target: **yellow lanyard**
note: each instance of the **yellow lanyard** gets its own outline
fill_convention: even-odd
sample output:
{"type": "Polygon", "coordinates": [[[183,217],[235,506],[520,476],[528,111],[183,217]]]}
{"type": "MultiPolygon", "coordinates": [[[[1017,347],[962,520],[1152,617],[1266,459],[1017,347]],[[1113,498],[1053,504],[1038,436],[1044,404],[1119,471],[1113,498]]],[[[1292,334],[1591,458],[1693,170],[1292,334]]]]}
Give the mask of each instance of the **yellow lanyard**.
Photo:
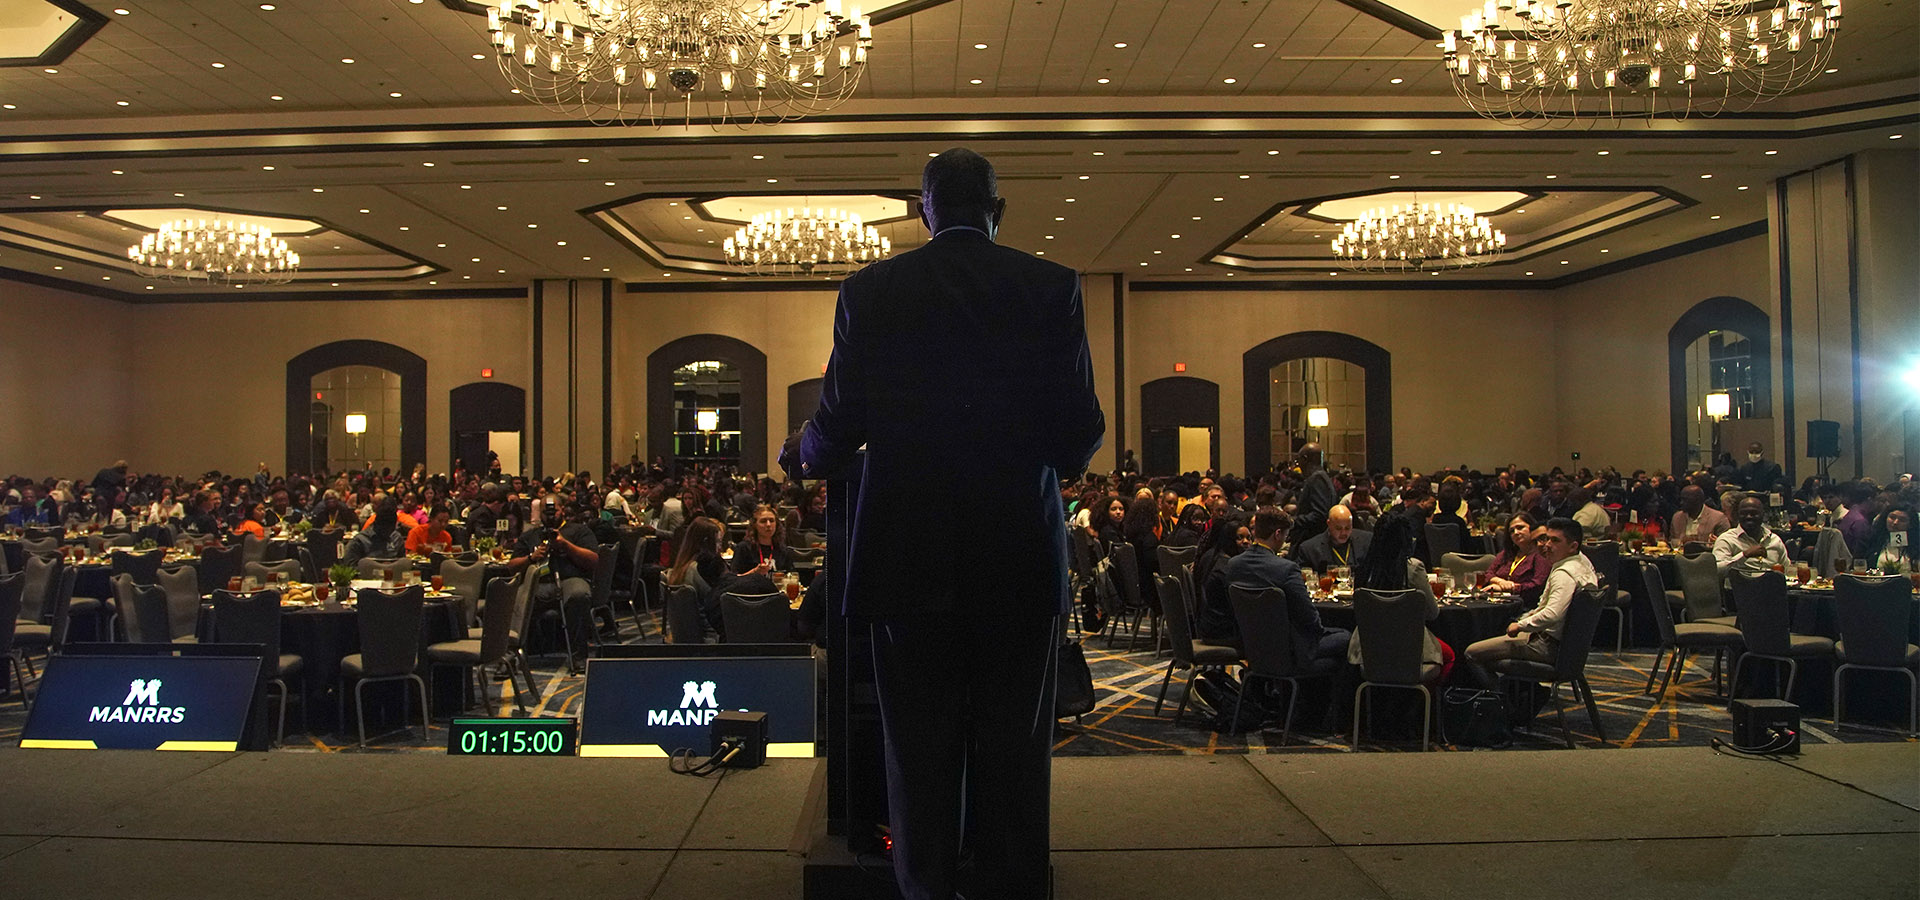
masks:
{"type": "Polygon", "coordinates": [[[1518,566],[1529,558],[1531,554],[1527,554],[1516,558],[1510,562],[1509,571],[1509,580],[1517,571],[1518,566]]]}
{"type": "Polygon", "coordinates": [[[1348,565],[1348,556],[1340,552],[1337,548],[1330,545],[1330,550],[1337,564],[1343,566],[1348,565]]]}

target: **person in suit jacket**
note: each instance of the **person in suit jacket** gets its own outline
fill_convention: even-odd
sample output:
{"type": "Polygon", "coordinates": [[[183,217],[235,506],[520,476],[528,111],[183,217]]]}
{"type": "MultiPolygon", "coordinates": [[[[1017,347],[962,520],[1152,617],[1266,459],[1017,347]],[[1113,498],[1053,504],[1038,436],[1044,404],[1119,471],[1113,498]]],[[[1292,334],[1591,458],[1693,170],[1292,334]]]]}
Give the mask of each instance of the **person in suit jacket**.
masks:
{"type": "Polygon", "coordinates": [[[1312,603],[1298,564],[1279,555],[1278,550],[1291,523],[1283,511],[1268,507],[1256,512],[1253,518],[1252,545],[1226,562],[1225,577],[1228,584],[1260,588],[1279,588],[1285,597],[1288,619],[1293,633],[1295,658],[1302,661],[1318,658],[1344,659],[1351,632],[1324,627],[1312,603]]]}
{"type": "Polygon", "coordinates": [[[872,264],[843,281],[835,313],[833,346],[817,412],[782,454],[782,467],[814,479],[847,473],[867,447],[852,524],[842,612],[870,626],[884,738],[895,878],[906,900],[951,900],[963,841],[971,848],[979,896],[1016,900],[1046,897],[1056,617],[1068,612],[1067,533],[1059,486],[1085,471],[1106,427],[1095,393],[1078,277],[1072,270],[993,242],[1005,208],[990,162],[972,151],[954,148],[927,162],[923,175],[921,216],[933,238],[920,248],[872,264]],[[927,546],[922,527],[928,507],[945,511],[954,532],[971,536],[966,558],[927,546]]]}
{"type": "Polygon", "coordinates": [[[1329,510],[1326,531],[1311,538],[1296,547],[1293,556],[1302,566],[1324,574],[1335,567],[1353,567],[1366,557],[1371,541],[1371,532],[1356,528],[1351,510],[1344,505],[1336,505],[1329,510]]]}

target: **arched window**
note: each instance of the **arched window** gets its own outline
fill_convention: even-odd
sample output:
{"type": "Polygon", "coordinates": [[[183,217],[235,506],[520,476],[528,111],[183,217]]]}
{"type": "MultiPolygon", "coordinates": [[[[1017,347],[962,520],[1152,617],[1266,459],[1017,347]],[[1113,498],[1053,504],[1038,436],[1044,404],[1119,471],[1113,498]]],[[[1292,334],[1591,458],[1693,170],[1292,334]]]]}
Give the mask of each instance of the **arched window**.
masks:
{"type": "Polygon", "coordinates": [[[1681,315],[1669,332],[1669,408],[1672,470],[1677,473],[1712,464],[1724,421],[1766,418],[1772,416],[1770,318],[1763,310],[1739,298],[1723,296],[1703,300],[1681,315]]]}
{"type": "Polygon", "coordinates": [[[371,340],[345,340],[314,347],[288,360],[286,382],[286,472],[303,473],[339,465],[406,470],[426,459],[426,360],[397,345],[371,340]],[[348,416],[365,415],[364,430],[356,434],[348,430],[348,416]],[[316,443],[316,432],[324,421],[330,433],[316,443]],[[329,407],[324,414],[315,407],[316,401],[329,407]],[[350,408],[352,402],[361,402],[366,408],[350,408]],[[332,389],[336,395],[316,397],[332,389]],[[343,399],[337,390],[350,392],[343,399]],[[339,389],[330,388],[338,380],[339,389]]]}
{"type": "Polygon", "coordinates": [[[725,462],[753,472],[767,471],[767,383],[765,354],[747,343],[721,334],[690,335],[670,342],[649,354],[647,399],[648,455],[670,462],[725,462]]]}
{"type": "Polygon", "coordinates": [[[1314,331],[1279,336],[1247,351],[1243,358],[1246,465],[1250,473],[1288,459],[1300,445],[1310,440],[1321,442],[1328,465],[1346,464],[1356,469],[1389,472],[1392,468],[1391,354],[1376,344],[1348,334],[1314,331]]]}

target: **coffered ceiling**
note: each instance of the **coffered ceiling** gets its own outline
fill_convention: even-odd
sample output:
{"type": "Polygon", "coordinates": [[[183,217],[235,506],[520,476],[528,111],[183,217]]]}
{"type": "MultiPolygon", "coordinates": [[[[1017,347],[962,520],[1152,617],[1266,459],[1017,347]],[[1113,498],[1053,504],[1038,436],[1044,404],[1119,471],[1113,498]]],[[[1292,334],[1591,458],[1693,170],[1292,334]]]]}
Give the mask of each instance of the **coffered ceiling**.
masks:
{"type": "MultiPolygon", "coordinates": [[[[877,14],[872,59],[856,98],[828,116],[769,126],[600,126],[556,116],[508,92],[477,16],[463,0],[130,1],[96,10],[106,23],[58,62],[0,67],[0,275],[54,281],[143,301],[208,291],[142,280],[111,256],[50,250],[49,241],[107,250],[140,227],[107,212],[173,206],[322,222],[358,272],[344,276],[313,237],[312,270],[275,294],[326,293],[341,284],[427,291],[521,287],[534,278],[609,278],[658,284],[719,279],[712,221],[659,205],[727,196],[911,196],[928,154],[965,144],[994,159],[1009,206],[1001,240],[1080,269],[1149,281],[1329,280],[1325,202],[1392,192],[1512,191],[1533,199],[1486,211],[1527,252],[1480,271],[1419,277],[1422,282],[1553,284],[1763,221],[1771,179],[1862,150],[1911,148],[1920,138],[1920,16],[1911,0],[1849,2],[1834,68],[1803,95],[1723,117],[1526,131],[1477,119],[1455,97],[1426,30],[1442,0],[1387,6],[1371,0],[913,0],[877,14]],[[616,207],[630,235],[607,223],[616,207]]],[[[882,227],[901,248],[924,239],[911,215],[882,227]]],[[[1342,282],[1407,279],[1341,273],[1342,282]]]]}

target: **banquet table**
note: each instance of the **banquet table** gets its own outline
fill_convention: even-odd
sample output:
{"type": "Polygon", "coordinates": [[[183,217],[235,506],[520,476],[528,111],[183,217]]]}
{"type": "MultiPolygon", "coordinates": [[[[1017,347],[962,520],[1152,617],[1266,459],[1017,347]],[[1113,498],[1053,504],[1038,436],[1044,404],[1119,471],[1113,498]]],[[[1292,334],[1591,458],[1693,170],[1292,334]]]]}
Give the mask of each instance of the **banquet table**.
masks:
{"type": "MultiPolygon", "coordinates": [[[[1532,606],[1525,601],[1508,595],[1493,594],[1483,599],[1462,596],[1441,601],[1439,615],[1427,623],[1428,630],[1459,654],[1471,643],[1504,634],[1507,625],[1532,606]]],[[[1355,623],[1353,603],[1336,593],[1331,599],[1316,599],[1313,604],[1325,627],[1351,630],[1355,623]]]]}

